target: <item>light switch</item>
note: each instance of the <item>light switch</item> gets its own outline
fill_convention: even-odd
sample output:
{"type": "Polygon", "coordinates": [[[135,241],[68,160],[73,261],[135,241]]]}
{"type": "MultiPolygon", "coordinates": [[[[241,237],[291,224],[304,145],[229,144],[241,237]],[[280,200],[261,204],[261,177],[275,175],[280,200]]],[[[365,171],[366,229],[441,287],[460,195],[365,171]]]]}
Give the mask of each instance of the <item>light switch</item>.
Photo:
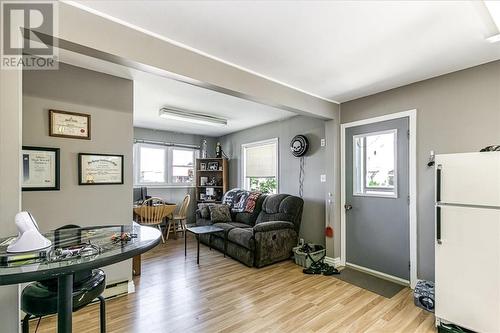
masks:
{"type": "Polygon", "coordinates": [[[321,141],[321,147],[325,147],[326,145],[326,140],[325,139],[321,139],[320,143],[321,141]]]}
{"type": "Polygon", "coordinates": [[[326,182],[326,176],[327,175],[323,174],[321,175],[320,176],[320,181],[322,182],[326,182]]]}

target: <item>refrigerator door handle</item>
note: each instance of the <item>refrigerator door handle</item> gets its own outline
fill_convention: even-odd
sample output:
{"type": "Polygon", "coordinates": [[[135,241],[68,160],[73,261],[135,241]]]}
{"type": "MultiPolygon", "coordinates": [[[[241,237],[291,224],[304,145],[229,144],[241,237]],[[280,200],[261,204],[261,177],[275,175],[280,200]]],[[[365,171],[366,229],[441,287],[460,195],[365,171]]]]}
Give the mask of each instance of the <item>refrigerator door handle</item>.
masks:
{"type": "Polygon", "coordinates": [[[441,235],[441,207],[437,206],[436,209],[436,240],[438,244],[442,244],[441,235]]]}
{"type": "Polygon", "coordinates": [[[442,170],[442,166],[443,165],[439,164],[436,169],[436,200],[438,203],[441,202],[441,186],[442,170]]]}

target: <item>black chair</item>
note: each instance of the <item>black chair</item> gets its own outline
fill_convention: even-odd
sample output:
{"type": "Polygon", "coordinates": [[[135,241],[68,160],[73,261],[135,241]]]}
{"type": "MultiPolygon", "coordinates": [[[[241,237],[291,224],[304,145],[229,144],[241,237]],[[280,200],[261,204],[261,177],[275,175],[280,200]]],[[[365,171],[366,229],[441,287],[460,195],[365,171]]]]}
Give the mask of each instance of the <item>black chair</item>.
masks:
{"type": "MultiPolygon", "coordinates": [[[[57,304],[58,300],[57,287],[57,278],[32,283],[23,290],[21,296],[21,308],[26,314],[22,322],[22,333],[29,333],[29,320],[33,317],[41,317],[57,313],[57,304]]],[[[102,294],[105,288],[105,275],[103,271],[98,269],[75,273],[73,285],[73,311],[75,312],[91,303],[94,299],[98,299],[100,303],[100,333],[106,333],[105,305],[105,301],[101,294],[102,294]]],[[[60,241],[60,233],[72,232],[71,228],[79,228],[73,225],[69,225],[56,229],[54,241],[56,247],[61,246],[60,241]]],[[[76,238],[74,238],[78,244],[81,234],[80,230],[74,230],[76,238]]]]}

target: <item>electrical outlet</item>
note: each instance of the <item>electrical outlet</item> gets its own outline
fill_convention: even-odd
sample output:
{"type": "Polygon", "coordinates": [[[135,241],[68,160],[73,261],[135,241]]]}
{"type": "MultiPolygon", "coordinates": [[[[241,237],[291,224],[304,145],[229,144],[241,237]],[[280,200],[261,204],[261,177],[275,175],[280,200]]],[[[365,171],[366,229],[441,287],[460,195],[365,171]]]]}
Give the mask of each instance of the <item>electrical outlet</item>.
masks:
{"type": "Polygon", "coordinates": [[[320,181],[324,183],[325,181],[326,183],[326,176],[327,175],[324,174],[320,175],[320,181]]]}
{"type": "Polygon", "coordinates": [[[321,141],[321,147],[325,147],[326,145],[326,141],[323,137],[323,139],[321,139],[320,143],[321,141]]]}

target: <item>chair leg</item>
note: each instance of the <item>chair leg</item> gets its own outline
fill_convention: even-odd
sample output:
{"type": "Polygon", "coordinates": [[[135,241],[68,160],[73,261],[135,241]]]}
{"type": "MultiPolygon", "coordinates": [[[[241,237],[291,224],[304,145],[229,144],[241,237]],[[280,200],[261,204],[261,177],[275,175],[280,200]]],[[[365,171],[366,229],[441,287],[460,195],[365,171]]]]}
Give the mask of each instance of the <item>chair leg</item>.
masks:
{"type": "Polygon", "coordinates": [[[31,316],[30,314],[26,314],[22,321],[22,333],[29,333],[29,320],[31,316]]]}
{"type": "Polygon", "coordinates": [[[98,297],[100,304],[100,332],[102,333],[106,333],[106,318],[105,301],[104,297],[102,295],[98,296],[98,297]]]}
{"type": "MultiPolygon", "coordinates": [[[[159,224],[157,227],[159,230],[161,234],[162,242],[165,243],[165,239],[163,235],[163,233],[161,229],[161,227],[159,224]]],[[[167,233],[167,237],[168,239],[168,235],[167,233]]]]}
{"type": "Polygon", "coordinates": [[[166,240],[170,239],[169,238],[170,229],[171,225],[171,220],[169,219],[167,223],[166,230],[166,240]]]}

